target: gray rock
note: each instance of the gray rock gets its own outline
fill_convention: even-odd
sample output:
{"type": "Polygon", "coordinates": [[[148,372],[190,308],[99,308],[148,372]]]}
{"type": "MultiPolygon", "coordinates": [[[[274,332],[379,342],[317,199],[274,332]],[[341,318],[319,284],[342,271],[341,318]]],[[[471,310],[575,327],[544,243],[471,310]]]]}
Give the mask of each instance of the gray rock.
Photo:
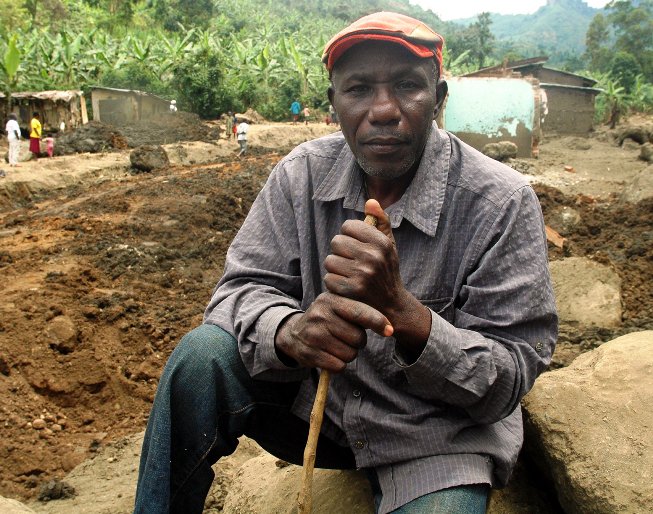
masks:
{"type": "Polygon", "coordinates": [[[640,147],[640,152],[639,159],[640,159],[647,162],[652,162],[653,160],[653,144],[651,143],[646,143],[640,147]]]}
{"type": "Polygon", "coordinates": [[[67,354],[75,350],[77,346],[79,338],[79,332],[73,320],[67,316],[62,315],[56,317],[49,321],[45,329],[45,333],[50,347],[63,354],[67,354]]]}
{"type": "Polygon", "coordinates": [[[600,514],[653,512],[653,442],[651,438],[653,417],[653,331],[643,331],[620,337],[576,358],[569,367],[546,373],[539,377],[533,389],[524,399],[527,450],[532,457],[551,478],[555,486],[560,503],[567,514],[600,514]]]}
{"type": "Polygon", "coordinates": [[[568,236],[574,232],[581,220],[581,217],[579,213],[576,209],[566,206],[559,206],[550,213],[548,221],[549,226],[558,232],[561,236],[568,236]]]}
{"type": "Polygon", "coordinates": [[[169,166],[169,159],[167,154],[161,145],[141,145],[130,152],[130,161],[133,168],[140,171],[149,172],[153,170],[163,168],[169,166]]]}
{"type": "Polygon", "coordinates": [[[633,180],[626,184],[620,197],[621,201],[631,203],[637,203],[643,200],[653,197],[653,165],[649,165],[638,173],[633,180]]]}
{"type": "Polygon", "coordinates": [[[502,141],[497,143],[490,143],[485,145],[482,150],[482,153],[496,160],[503,162],[509,159],[515,158],[517,156],[518,148],[515,143],[508,141],[502,141]]]}
{"type": "Polygon", "coordinates": [[[611,327],[620,326],[622,314],[621,299],[621,279],[615,271],[608,267],[585,258],[572,257],[561,260],[551,261],[550,266],[559,318],[562,322],[575,323],[586,326],[611,327]]]}
{"type": "Polygon", "coordinates": [[[572,137],[562,139],[565,147],[575,150],[588,150],[592,148],[591,142],[586,138],[572,137]]]}

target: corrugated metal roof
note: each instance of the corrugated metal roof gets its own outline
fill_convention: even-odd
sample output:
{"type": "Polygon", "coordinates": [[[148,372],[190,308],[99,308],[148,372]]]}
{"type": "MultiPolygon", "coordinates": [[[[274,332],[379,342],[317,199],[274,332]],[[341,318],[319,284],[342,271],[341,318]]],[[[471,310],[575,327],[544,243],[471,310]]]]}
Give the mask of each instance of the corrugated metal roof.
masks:
{"type": "MultiPolygon", "coordinates": [[[[48,90],[50,91],[30,92],[16,92],[11,94],[12,98],[17,99],[32,99],[56,101],[69,102],[75,98],[83,96],[83,92],[80,90],[48,90]]],[[[0,98],[5,98],[6,96],[2,93],[0,93],[0,98]]]]}
{"type": "Polygon", "coordinates": [[[540,83],[540,87],[546,89],[553,88],[566,89],[577,90],[585,92],[590,92],[595,94],[599,94],[604,91],[602,89],[589,87],[579,86],[575,86],[562,84],[552,83],[540,83]]]}

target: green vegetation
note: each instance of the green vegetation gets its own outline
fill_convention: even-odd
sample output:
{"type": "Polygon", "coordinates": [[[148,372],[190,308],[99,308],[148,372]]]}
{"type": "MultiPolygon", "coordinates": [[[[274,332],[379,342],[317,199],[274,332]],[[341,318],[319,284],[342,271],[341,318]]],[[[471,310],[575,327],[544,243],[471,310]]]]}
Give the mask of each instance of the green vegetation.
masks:
{"type": "Polygon", "coordinates": [[[592,19],[599,11],[586,5],[582,0],[551,0],[532,15],[491,15],[492,30],[497,39],[494,56],[500,61],[503,55],[510,54],[518,58],[525,58],[543,55],[549,56],[549,64],[567,69],[574,59],[584,51],[585,34],[592,19]]]}
{"type": "Polygon", "coordinates": [[[598,82],[598,87],[603,91],[597,98],[597,121],[604,122],[613,127],[623,115],[632,112],[653,112],[653,0],[628,1],[622,0],[615,0],[606,5],[606,15],[599,14],[592,20],[586,36],[587,50],[585,55],[588,61],[590,73],[598,82]]]}
{"type": "Polygon", "coordinates": [[[287,119],[290,103],[296,98],[313,109],[326,109],[328,77],[320,61],[321,50],[332,35],[359,16],[379,10],[394,10],[423,20],[445,36],[445,69],[455,75],[508,60],[544,54],[553,55],[550,64],[596,77],[605,92],[599,100],[599,115],[608,122],[615,117],[608,113],[651,109],[650,85],[653,79],[653,0],[614,0],[601,12],[586,6],[581,0],[551,0],[531,17],[504,17],[483,13],[466,26],[441,21],[435,14],[410,4],[405,0],[0,0],[0,88],[6,93],[33,90],[80,88],[85,90],[94,85],[139,89],[177,100],[180,107],[211,119],[226,111],[242,111],[251,107],[272,121],[287,119]],[[582,42],[570,42],[565,34],[571,34],[582,42]],[[505,18],[512,26],[506,33],[505,18]],[[583,37],[587,50],[582,54],[583,37]]]}

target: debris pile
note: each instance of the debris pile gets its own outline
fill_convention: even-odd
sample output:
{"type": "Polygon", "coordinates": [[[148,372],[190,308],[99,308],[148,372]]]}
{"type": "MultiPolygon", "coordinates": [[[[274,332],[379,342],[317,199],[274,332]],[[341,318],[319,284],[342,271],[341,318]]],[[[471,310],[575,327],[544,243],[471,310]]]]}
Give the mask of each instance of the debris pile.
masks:
{"type": "Polygon", "coordinates": [[[119,130],[126,139],[130,148],[134,148],[144,145],[162,145],[184,141],[198,141],[213,142],[218,140],[220,135],[220,127],[216,125],[210,125],[201,120],[197,114],[179,111],[175,113],[163,113],[148,119],[130,123],[120,127],[119,130]]]}
{"type": "Polygon", "coordinates": [[[125,138],[115,127],[95,121],[92,121],[71,132],[67,133],[60,137],[56,138],[54,153],[56,155],[66,155],[78,153],[97,153],[123,149],[127,148],[128,144],[125,138]]]}
{"type": "Polygon", "coordinates": [[[67,155],[77,153],[96,153],[133,148],[145,145],[161,145],[186,141],[204,141],[209,142],[218,141],[221,129],[219,125],[206,123],[194,113],[178,112],[160,114],[148,119],[129,123],[119,127],[97,121],[92,121],[56,139],[55,146],[55,155],[67,155]]]}

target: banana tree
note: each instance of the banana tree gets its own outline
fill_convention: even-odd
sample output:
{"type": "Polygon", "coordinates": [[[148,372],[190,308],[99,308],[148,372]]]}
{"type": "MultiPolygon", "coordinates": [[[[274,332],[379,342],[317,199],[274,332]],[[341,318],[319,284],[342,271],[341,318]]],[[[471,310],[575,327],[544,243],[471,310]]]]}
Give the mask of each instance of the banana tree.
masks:
{"type": "Polygon", "coordinates": [[[5,89],[7,102],[6,105],[6,113],[8,114],[11,110],[11,94],[15,89],[17,82],[17,75],[21,60],[21,56],[17,44],[17,39],[16,34],[10,37],[2,59],[2,68],[5,79],[5,89]]]}
{"type": "Polygon", "coordinates": [[[288,38],[285,45],[289,52],[294,62],[295,66],[300,78],[301,90],[302,97],[306,97],[308,94],[308,88],[309,84],[308,79],[308,67],[304,63],[302,56],[298,50],[292,38],[288,38]]]}

